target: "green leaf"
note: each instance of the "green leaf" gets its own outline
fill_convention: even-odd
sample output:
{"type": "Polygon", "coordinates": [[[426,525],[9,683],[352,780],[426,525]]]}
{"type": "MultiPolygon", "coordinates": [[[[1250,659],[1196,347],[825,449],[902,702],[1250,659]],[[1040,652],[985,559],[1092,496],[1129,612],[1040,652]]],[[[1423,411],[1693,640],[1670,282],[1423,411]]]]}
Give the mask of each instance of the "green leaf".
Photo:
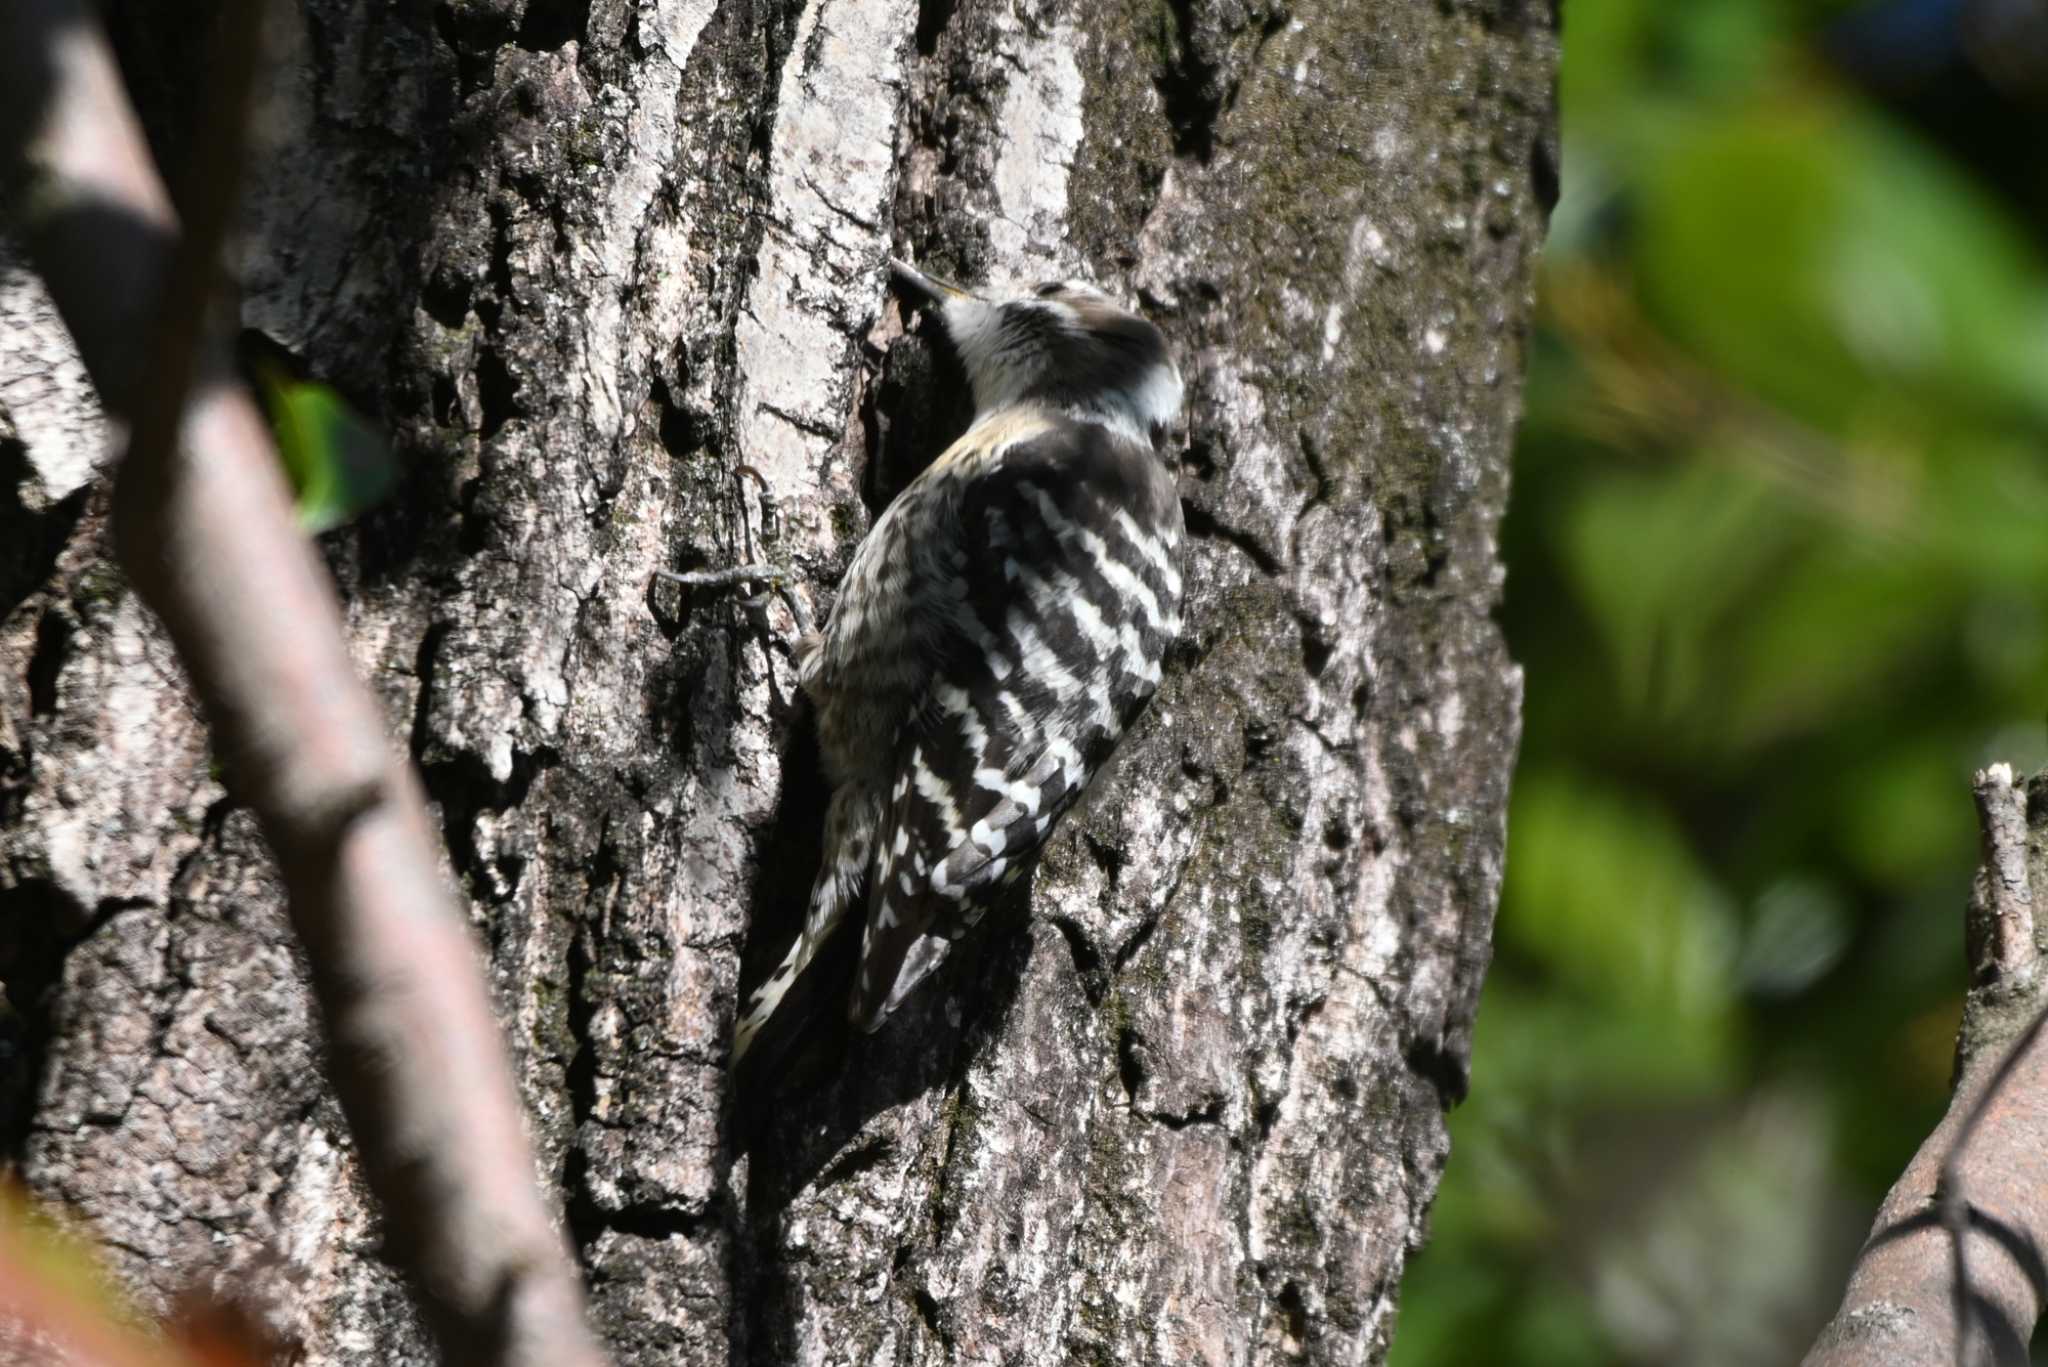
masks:
{"type": "Polygon", "coordinates": [[[323,384],[290,378],[273,365],[259,367],[259,377],[279,452],[293,486],[301,527],[315,535],[345,524],[389,495],[398,480],[398,466],[384,435],[350,408],[335,390],[323,384]]]}

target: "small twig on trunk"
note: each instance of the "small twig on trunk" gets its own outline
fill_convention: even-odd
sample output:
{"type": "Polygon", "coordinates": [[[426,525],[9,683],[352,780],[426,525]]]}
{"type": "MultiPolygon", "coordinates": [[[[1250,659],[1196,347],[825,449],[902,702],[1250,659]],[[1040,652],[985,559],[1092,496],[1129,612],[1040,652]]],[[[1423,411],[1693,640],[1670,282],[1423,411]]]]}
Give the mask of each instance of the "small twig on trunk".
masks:
{"type": "Polygon", "coordinates": [[[339,608],[312,546],[297,529],[289,490],[262,418],[232,373],[223,339],[209,326],[218,256],[234,210],[249,95],[257,71],[261,0],[235,0],[226,9],[206,121],[190,144],[202,161],[189,181],[182,239],[101,33],[82,0],[5,0],[0,12],[0,153],[14,163],[23,236],[108,409],[131,420],[134,434],[116,492],[117,553],[139,594],[161,617],[202,701],[231,791],[251,808],[278,860],[330,1037],[330,1070],[382,1208],[389,1252],[412,1273],[448,1361],[526,1367],[594,1367],[605,1360],[586,1323],[576,1268],[541,1193],[517,1093],[467,922],[442,880],[423,792],[391,741],[375,699],[353,670],[339,608]]]}

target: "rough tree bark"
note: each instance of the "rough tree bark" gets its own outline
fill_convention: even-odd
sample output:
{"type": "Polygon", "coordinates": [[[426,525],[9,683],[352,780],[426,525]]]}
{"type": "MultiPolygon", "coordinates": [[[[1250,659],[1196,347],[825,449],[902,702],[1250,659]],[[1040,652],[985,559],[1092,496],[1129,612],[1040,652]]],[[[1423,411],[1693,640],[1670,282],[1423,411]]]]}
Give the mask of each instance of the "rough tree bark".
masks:
{"type": "MultiPolygon", "coordinates": [[[[305,0],[271,96],[277,143],[255,171],[240,262],[244,320],[388,422],[408,471],[397,500],[326,543],[367,672],[427,776],[519,1062],[547,1179],[561,1184],[602,1330],[624,1363],[1378,1361],[1445,1154],[1444,1109],[1460,1094],[1498,884],[1520,684],[1490,617],[1534,253],[1557,177],[1550,106],[1556,13],[1532,0],[1377,5],[1047,0],[480,0],[415,7],[305,0]],[[654,568],[730,561],[766,540],[817,613],[874,509],[960,420],[948,363],[884,299],[882,261],[892,247],[972,281],[1083,275],[1138,295],[1179,346],[1189,382],[1189,635],[1123,758],[1044,860],[1031,908],[806,1085],[759,1105],[743,1155],[722,1065],[738,980],[781,950],[815,856],[822,795],[789,660],[786,613],[649,586],[654,568]],[[773,490],[768,526],[744,463],[773,490]]],[[[32,277],[0,262],[0,448],[12,493],[0,510],[0,1139],[31,1187],[85,1215],[147,1305],[209,1279],[260,1305],[315,1364],[421,1361],[427,1350],[356,1178],[265,850],[224,796],[166,642],[108,564],[91,400],[32,277]]],[[[189,16],[138,3],[110,16],[161,158],[175,168],[199,50],[189,16]]]]}

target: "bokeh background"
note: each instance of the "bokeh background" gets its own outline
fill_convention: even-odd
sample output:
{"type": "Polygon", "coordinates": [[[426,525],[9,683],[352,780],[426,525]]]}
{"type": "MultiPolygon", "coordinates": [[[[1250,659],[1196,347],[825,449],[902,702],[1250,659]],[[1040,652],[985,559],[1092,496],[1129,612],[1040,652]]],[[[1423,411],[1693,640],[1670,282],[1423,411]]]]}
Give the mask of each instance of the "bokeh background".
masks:
{"type": "Polygon", "coordinates": [[[1470,1100],[1452,1117],[1453,1157],[1426,1248],[1404,1288],[1394,1367],[1796,1363],[1833,1307],[1878,1200],[1943,1109],[1962,990],[1962,914],[1976,850],[1969,774],[1996,758],[2033,770],[2048,755],[2048,0],[1566,0],[1563,78],[1564,180],[1547,257],[1508,527],[1506,632],[1527,673],[1528,703],[1495,965],[1481,1004],[1470,1100]]]}

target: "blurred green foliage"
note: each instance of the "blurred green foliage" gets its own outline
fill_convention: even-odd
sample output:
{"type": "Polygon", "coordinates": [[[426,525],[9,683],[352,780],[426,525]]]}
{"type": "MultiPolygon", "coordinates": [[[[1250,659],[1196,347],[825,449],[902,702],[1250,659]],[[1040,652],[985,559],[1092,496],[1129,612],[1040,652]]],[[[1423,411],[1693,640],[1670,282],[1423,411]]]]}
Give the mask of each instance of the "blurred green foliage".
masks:
{"type": "MultiPolygon", "coordinates": [[[[1527,673],[1526,735],[1515,784],[1496,962],[1481,1004],[1470,1101],[1452,1117],[1453,1155],[1425,1249],[1406,1283],[1392,1362],[1401,1366],[1795,1362],[1834,1303],[1875,1204],[1942,1109],[1962,984],[1961,915],[1976,851],[1969,774],[1995,758],[2032,770],[2048,760],[2048,278],[2037,225],[1943,143],[1829,59],[1831,37],[1871,6],[1795,0],[1570,0],[1563,55],[1565,186],[1547,254],[1507,539],[1506,632],[1527,673]]],[[[1962,5],[1896,5],[1937,21],[1962,5]]]]}

